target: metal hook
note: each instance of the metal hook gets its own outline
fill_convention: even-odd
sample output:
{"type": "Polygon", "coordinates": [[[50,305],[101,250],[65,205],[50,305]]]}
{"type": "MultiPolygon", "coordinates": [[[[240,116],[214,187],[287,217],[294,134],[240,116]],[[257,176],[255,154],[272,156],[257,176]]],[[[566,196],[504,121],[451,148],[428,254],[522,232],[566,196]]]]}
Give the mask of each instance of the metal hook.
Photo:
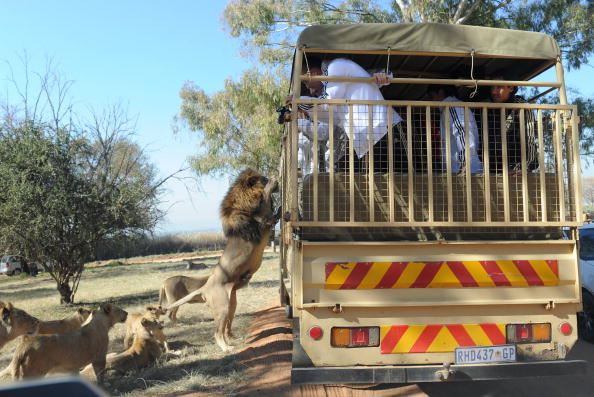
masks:
{"type": "Polygon", "coordinates": [[[472,81],[473,79],[475,85],[474,90],[468,97],[472,99],[475,96],[478,90],[478,85],[473,75],[474,67],[474,57],[475,51],[476,50],[472,49],[470,55],[471,53],[471,71],[470,76],[472,81]]]}

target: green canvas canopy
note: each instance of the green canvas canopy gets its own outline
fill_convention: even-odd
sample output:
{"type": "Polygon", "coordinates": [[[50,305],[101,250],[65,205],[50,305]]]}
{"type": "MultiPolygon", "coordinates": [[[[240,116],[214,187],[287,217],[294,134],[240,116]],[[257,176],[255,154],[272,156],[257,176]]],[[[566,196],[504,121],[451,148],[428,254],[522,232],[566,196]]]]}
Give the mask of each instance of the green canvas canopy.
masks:
{"type": "MultiPolygon", "coordinates": [[[[326,59],[345,57],[353,60],[368,70],[376,70],[385,69],[387,64],[387,50],[390,49],[389,69],[397,76],[404,77],[466,79],[489,79],[492,74],[503,72],[506,80],[528,80],[554,65],[560,54],[559,46],[553,38],[541,33],[462,25],[427,23],[403,23],[391,24],[316,25],[303,30],[297,41],[297,48],[304,48],[307,56],[313,53],[326,59]]],[[[388,98],[419,100],[427,87],[405,85],[391,85],[383,94],[388,98]]]]}

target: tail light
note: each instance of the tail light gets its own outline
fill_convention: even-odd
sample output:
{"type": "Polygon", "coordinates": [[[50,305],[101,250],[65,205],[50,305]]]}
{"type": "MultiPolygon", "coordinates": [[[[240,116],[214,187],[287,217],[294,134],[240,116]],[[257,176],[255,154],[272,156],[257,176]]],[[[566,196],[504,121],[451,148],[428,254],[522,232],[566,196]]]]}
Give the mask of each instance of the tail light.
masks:
{"type": "Polygon", "coordinates": [[[560,324],[559,328],[562,334],[566,336],[570,335],[573,329],[570,323],[566,322],[564,322],[560,324]]]}
{"type": "Polygon", "coordinates": [[[379,346],[379,327],[333,327],[331,330],[331,346],[336,347],[368,347],[379,346]]]}
{"type": "Polygon", "coordinates": [[[530,323],[528,324],[508,324],[506,327],[506,335],[507,343],[534,343],[551,342],[551,323],[544,323],[534,324],[530,323]]]}

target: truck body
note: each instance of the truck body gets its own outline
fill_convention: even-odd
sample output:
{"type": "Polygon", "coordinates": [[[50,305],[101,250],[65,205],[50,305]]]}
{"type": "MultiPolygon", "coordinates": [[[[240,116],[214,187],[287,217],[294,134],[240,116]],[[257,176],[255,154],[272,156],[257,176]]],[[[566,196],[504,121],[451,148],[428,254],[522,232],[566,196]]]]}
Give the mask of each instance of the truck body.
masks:
{"type": "MultiPolygon", "coordinates": [[[[366,24],[315,26],[304,29],[297,42],[291,82],[293,117],[286,125],[281,161],[283,220],[281,224],[281,299],[294,319],[293,383],[396,383],[557,375],[584,372],[586,362],[565,359],[577,339],[576,313],[581,307],[576,229],[584,222],[581,209],[578,119],[576,107],[567,103],[559,47],[551,37],[538,33],[442,24],[366,24]],[[361,158],[368,166],[356,171],[352,144],[347,169],[337,170],[335,152],[339,134],[329,132],[327,140],[320,139],[324,130],[331,132],[342,126],[348,140],[353,141],[355,112],[367,112],[371,132],[376,106],[394,109],[402,119],[399,127],[406,135],[407,158],[404,170],[393,169],[394,147],[388,144],[388,172],[374,172],[372,157],[374,142],[369,137],[368,155],[361,158]],[[305,98],[308,94],[301,83],[307,79],[348,83],[372,82],[371,78],[309,75],[302,67],[309,57],[348,58],[366,69],[385,69],[393,74],[388,87],[382,87],[383,101],[305,98]],[[473,100],[453,103],[426,100],[427,86],[435,84],[466,86],[480,95],[490,85],[542,87],[558,91],[560,104],[496,103],[473,100]],[[511,112],[521,119],[519,168],[509,168],[505,128],[502,134],[503,167],[497,170],[489,161],[490,117],[496,117],[504,126],[511,112]],[[433,127],[455,107],[464,108],[466,163],[462,172],[452,173],[448,121],[444,138],[432,137],[433,127]],[[312,123],[311,164],[304,168],[300,155],[299,105],[308,105],[307,119],[312,123]],[[469,114],[476,118],[480,140],[478,150],[484,172],[470,173],[469,114]],[[532,116],[539,166],[528,166],[528,113],[532,116]],[[554,83],[530,80],[553,66],[558,79],[554,83]],[[500,69],[510,71],[506,81],[490,80],[486,77],[500,69]],[[438,145],[445,145],[442,169],[432,159],[438,145]],[[336,115],[341,113],[346,123],[338,127],[336,115]]],[[[395,123],[387,126],[388,142],[398,140],[395,123]]]]}

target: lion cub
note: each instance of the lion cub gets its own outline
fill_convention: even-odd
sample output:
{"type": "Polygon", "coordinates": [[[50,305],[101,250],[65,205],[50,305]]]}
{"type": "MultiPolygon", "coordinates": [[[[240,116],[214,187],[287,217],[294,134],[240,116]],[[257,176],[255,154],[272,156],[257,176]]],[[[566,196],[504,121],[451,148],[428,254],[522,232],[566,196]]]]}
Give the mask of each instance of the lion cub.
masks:
{"type": "Polygon", "coordinates": [[[10,364],[11,371],[13,378],[41,377],[50,372],[78,372],[80,368],[91,363],[97,378],[101,382],[109,342],[108,335],[109,329],[118,322],[126,322],[127,312],[109,303],[103,303],[97,310],[93,310],[90,321],[74,332],[64,334],[24,336],[22,341],[16,350],[10,364]]]}
{"type": "MultiPolygon", "coordinates": [[[[156,361],[164,352],[165,337],[163,331],[163,326],[162,322],[145,318],[141,318],[138,322],[132,345],[128,349],[123,352],[109,354],[106,359],[105,374],[107,376],[121,375],[131,370],[136,370],[150,365],[156,361]]],[[[87,376],[91,375],[91,365],[87,365],[80,373],[87,376]]]]}
{"type": "Polygon", "coordinates": [[[39,320],[25,312],[26,311],[14,307],[11,302],[5,303],[0,301],[0,349],[7,343],[21,335],[28,333],[37,333],[39,325],[39,320]]]}
{"type": "Polygon", "coordinates": [[[91,314],[91,310],[84,308],[78,308],[74,314],[65,318],[60,320],[41,321],[40,320],[38,334],[63,334],[72,332],[78,330],[91,314]]]}
{"type": "Polygon", "coordinates": [[[139,313],[129,314],[126,323],[126,331],[124,339],[124,347],[128,348],[132,345],[134,337],[136,332],[136,328],[140,325],[140,321],[143,319],[153,320],[158,321],[160,316],[166,314],[168,311],[160,306],[148,305],[150,306],[146,306],[144,313],[139,313]]]}

